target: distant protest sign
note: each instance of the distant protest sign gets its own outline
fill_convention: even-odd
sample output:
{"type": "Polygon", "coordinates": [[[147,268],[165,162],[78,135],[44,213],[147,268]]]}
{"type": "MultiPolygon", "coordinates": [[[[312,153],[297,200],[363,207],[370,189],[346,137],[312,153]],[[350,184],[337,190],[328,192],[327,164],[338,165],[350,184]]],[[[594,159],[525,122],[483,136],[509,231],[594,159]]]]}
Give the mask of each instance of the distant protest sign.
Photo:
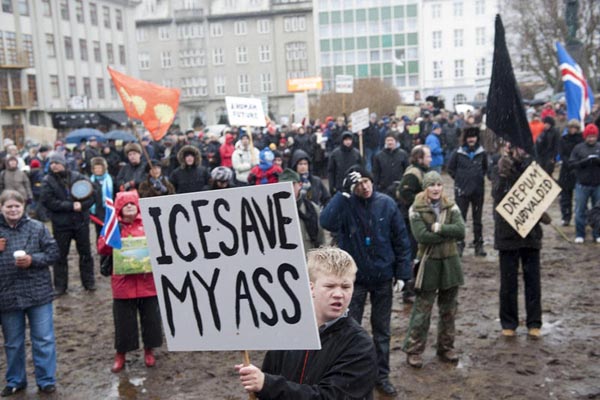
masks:
{"type": "Polygon", "coordinates": [[[141,199],[140,203],[167,344],[170,351],[219,350],[320,349],[320,343],[312,301],[295,199],[290,182],[232,189],[209,191],[141,199]]]}
{"type": "Polygon", "coordinates": [[[369,127],[369,108],[366,108],[353,112],[350,117],[352,124],[352,132],[358,132],[369,127]]]}
{"type": "Polygon", "coordinates": [[[525,238],[541,217],[543,213],[552,203],[561,191],[560,187],[537,163],[533,162],[524,172],[498,205],[495,210],[523,237],[525,238]]]}
{"type": "Polygon", "coordinates": [[[225,98],[229,123],[231,125],[241,126],[264,127],[266,124],[261,98],[253,98],[235,97],[227,96],[225,98]]]}

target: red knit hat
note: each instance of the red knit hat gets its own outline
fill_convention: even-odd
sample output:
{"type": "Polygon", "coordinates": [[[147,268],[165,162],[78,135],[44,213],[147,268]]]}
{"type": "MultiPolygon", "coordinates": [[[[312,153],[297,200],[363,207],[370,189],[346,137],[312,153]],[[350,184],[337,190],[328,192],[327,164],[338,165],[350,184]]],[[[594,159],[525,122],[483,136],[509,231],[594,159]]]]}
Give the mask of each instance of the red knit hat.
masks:
{"type": "Polygon", "coordinates": [[[589,136],[597,136],[599,135],[599,131],[597,126],[595,124],[591,123],[585,127],[583,134],[583,137],[584,139],[588,137],[589,136]]]}
{"type": "Polygon", "coordinates": [[[31,159],[30,166],[32,168],[40,168],[41,166],[40,160],[34,159],[32,161],[31,159]]]}

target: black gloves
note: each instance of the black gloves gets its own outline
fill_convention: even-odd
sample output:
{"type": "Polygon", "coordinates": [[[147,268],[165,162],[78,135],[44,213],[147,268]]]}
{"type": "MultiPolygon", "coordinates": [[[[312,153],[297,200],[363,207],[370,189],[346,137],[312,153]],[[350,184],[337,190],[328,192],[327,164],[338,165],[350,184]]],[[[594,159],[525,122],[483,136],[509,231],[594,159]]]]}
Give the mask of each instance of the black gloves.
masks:
{"type": "Polygon", "coordinates": [[[361,173],[357,171],[352,171],[348,173],[344,179],[342,193],[347,197],[351,197],[349,196],[353,193],[356,183],[357,185],[362,178],[362,177],[361,173]]]}

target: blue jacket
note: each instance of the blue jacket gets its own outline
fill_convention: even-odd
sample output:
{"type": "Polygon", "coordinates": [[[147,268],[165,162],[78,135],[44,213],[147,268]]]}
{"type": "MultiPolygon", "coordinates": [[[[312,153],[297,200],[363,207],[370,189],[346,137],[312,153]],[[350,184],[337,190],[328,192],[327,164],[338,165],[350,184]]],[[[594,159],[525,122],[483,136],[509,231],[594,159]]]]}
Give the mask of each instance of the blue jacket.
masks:
{"type": "Polygon", "coordinates": [[[362,199],[354,195],[348,198],[339,191],[321,212],[320,221],[323,228],[338,234],[339,247],[349,253],[354,259],[358,268],[356,283],[382,282],[395,278],[409,281],[412,277],[412,264],[410,243],[407,229],[398,208],[393,199],[386,195],[376,192],[368,199],[362,199]]]}
{"type": "Polygon", "coordinates": [[[444,158],[443,151],[440,140],[439,136],[433,133],[431,133],[427,136],[425,144],[431,149],[432,160],[429,168],[433,168],[441,166],[444,164],[444,158]]]}

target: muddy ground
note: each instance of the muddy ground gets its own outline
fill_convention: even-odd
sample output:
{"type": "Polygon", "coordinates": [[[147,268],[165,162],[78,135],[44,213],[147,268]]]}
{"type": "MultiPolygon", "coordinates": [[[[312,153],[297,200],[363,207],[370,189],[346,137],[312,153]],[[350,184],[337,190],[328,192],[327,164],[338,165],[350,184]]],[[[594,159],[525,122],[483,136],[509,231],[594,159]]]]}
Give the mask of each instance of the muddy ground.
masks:
{"type": "MultiPolygon", "coordinates": [[[[589,242],[577,246],[566,243],[550,226],[544,226],[544,248],[542,252],[543,338],[537,342],[526,337],[522,294],[520,300],[522,324],[515,339],[501,338],[498,311],[499,270],[497,254],[492,247],[493,238],[492,205],[488,195],[484,211],[484,232],[488,254],[487,258],[474,258],[472,248],[466,248],[463,260],[466,282],[460,293],[456,346],[462,358],[457,366],[440,363],[435,356],[436,319],[432,321],[424,369],[416,370],[408,367],[400,347],[406,331],[410,307],[397,298],[394,302],[392,328],[391,380],[401,391],[401,399],[600,399],[600,297],[598,293],[600,269],[600,245],[589,242]]],[[[110,372],[113,356],[113,328],[110,281],[98,274],[96,293],[83,292],[79,281],[75,258],[70,261],[70,286],[68,294],[55,301],[55,323],[58,353],[58,392],[45,398],[68,399],[247,399],[232,368],[242,359],[239,352],[169,353],[165,345],[157,351],[157,366],[149,370],[144,365],[141,351],[129,354],[126,369],[118,375],[110,372]]],[[[28,391],[12,397],[16,399],[38,399],[28,344],[28,391]]],[[[556,224],[561,220],[557,200],[549,211],[556,224]]],[[[574,238],[574,226],[563,228],[570,238],[574,238]]],[[[261,352],[252,352],[251,358],[260,364],[261,352]]],[[[0,370],[5,371],[5,359],[2,351],[0,357],[0,370]]],[[[446,176],[447,188],[453,187],[446,176]]]]}

